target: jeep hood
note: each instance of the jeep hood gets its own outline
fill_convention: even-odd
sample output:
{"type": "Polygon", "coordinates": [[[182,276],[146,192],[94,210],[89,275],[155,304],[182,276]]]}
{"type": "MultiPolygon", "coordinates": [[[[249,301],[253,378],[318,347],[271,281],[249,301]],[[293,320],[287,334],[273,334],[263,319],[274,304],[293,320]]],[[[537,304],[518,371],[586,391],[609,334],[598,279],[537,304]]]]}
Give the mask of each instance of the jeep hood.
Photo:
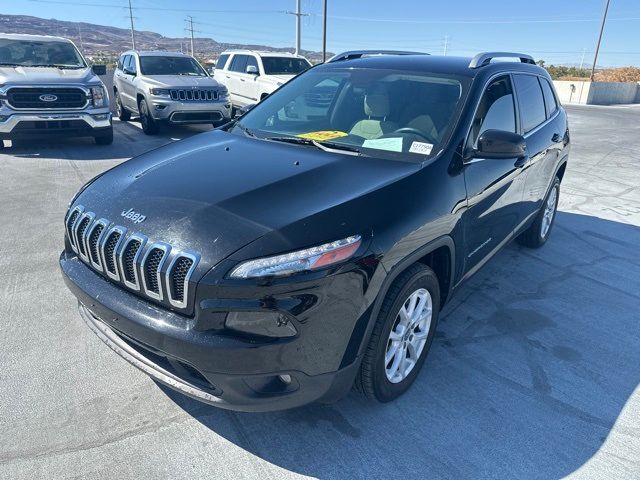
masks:
{"type": "Polygon", "coordinates": [[[201,77],[182,75],[158,75],[156,76],[145,76],[144,78],[146,83],[152,86],[160,88],[179,88],[184,87],[188,88],[195,87],[218,87],[219,83],[210,77],[201,77]]]}
{"type": "Polygon", "coordinates": [[[35,84],[53,84],[57,85],[64,84],[76,84],[101,83],[100,79],[93,72],[91,68],[71,69],[66,69],[43,67],[9,67],[5,66],[0,68],[0,85],[5,84],[26,84],[31,86],[35,84]]]}
{"type": "MultiPolygon", "coordinates": [[[[161,148],[128,161],[100,176],[80,194],[74,203],[117,224],[145,235],[152,241],[164,241],[175,247],[199,252],[205,265],[211,267],[245,245],[265,235],[377,189],[409,174],[419,168],[418,164],[324,152],[308,147],[255,139],[221,131],[211,131],[161,148]],[[147,218],[137,224],[122,215],[131,209],[147,218]]],[[[337,224],[354,219],[335,219],[337,224]]]]}

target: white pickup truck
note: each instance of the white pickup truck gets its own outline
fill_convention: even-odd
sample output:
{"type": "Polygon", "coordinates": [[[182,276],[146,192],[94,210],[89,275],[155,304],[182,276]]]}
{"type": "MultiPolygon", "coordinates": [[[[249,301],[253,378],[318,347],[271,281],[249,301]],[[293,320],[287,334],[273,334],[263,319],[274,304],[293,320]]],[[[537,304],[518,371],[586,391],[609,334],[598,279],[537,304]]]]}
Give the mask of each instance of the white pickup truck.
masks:
{"type": "Polygon", "coordinates": [[[273,52],[262,52],[247,50],[224,51],[219,58],[214,73],[214,79],[227,87],[233,107],[239,108],[256,103],[260,101],[279,87],[300,73],[311,67],[310,63],[306,58],[287,53],[273,52]]]}

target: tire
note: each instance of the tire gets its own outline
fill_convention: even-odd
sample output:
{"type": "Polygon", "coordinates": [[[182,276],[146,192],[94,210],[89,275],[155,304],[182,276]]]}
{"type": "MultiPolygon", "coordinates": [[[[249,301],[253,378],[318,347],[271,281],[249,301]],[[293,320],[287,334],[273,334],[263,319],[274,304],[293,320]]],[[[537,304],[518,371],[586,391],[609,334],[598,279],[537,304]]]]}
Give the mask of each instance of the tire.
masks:
{"type": "Polygon", "coordinates": [[[436,329],[440,306],[440,292],[438,279],[432,269],[424,265],[416,264],[401,274],[393,283],[384,299],[355,381],[355,389],[361,392],[365,397],[385,403],[395,399],[404,393],[414,382],[428,354],[436,329]],[[400,314],[402,308],[406,311],[408,303],[418,291],[422,296],[416,301],[420,302],[422,298],[431,300],[431,312],[429,322],[425,320],[419,325],[405,329],[405,335],[400,335],[403,320],[400,314]],[[418,353],[415,349],[415,345],[409,340],[415,335],[416,339],[424,340],[418,353]],[[392,329],[395,338],[401,340],[391,340],[392,329]],[[393,374],[397,361],[400,365],[393,374]],[[391,357],[395,347],[396,353],[391,357]],[[412,344],[407,348],[402,346],[412,344]],[[389,355],[388,360],[384,357],[389,355]]]}
{"type": "Polygon", "coordinates": [[[122,104],[120,96],[118,91],[116,89],[115,97],[116,109],[116,113],[120,121],[129,121],[131,118],[131,112],[128,111],[122,104]]]}
{"type": "Polygon", "coordinates": [[[113,142],[114,136],[113,131],[113,127],[110,127],[106,132],[102,133],[99,135],[94,136],[95,143],[98,145],[111,145],[113,142]]]}
{"type": "Polygon", "coordinates": [[[553,225],[555,221],[560,191],[560,180],[556,177],[551,188],[548,193],[543,202],[541,208],[534,221],[524,232],[517,237],[516,241],[523,246],[530,248],[539,248],[546,243],[550,235],[553,225]]]}
{"type": "Polygon", "coordinates": [[[158,133],[159,127],[156,121],[152,117],[149,111],[147,103],[145,99],[141,99],[139,102],[139,106],[140,118],[142,126],[143,132],[147,135],[154,135],[158,133]]]}

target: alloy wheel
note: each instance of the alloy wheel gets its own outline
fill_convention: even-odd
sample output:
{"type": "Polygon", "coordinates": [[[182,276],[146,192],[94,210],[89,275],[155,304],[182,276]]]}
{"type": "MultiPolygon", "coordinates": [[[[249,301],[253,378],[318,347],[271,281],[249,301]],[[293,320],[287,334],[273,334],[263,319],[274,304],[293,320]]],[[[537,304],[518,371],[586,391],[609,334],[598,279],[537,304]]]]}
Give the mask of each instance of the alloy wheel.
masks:
{"type": "Polygon", "coordinates": [[[431,296],[428,290],[422,288],[412,292],[403,304],[398,313],[388,338],[384,361],[386,377],[392,383],[400,383],[409,375],[417,363],[426,345],[433,314],[433,304],[431,296]]]}
{"type": "Polygon", "coordinates": [[[541,236],[544,240],[548,234],[555,215],[557,201],[558,195],[558,190],[555,186],[551,191],[545,205],[544,210],[543,216],[541,224],[541,236]]]}

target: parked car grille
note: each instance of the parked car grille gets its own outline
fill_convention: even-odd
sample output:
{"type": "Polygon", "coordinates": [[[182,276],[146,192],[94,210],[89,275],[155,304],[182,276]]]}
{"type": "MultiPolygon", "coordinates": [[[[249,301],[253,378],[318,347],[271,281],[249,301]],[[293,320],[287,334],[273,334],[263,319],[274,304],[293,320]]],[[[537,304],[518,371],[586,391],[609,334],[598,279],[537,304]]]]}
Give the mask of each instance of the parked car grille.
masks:
{"type": "Polygon", "coordinates": [[[188,306],[188,291],[190,278],[199,260],[199,254],[180,251],[163,242],[149,243],[144,235],[137,233],[128,233],[125,227],[115,225],[105,218],[96,219],[94,212],[88,212],[81,206],[76,206],[68,213],[65,222],[65,229],[69,243],[74,251],[83,262],[110,279],[148,297],[161,302],[166,302],[175,307],[185,310],[188,306]]]}
{"type": "Polygon", "coordinates": [[[58,88],[32,88],[12,87],[7,92],[7,100],[10,106],[15,109],[79,109],[85,107],[88,102],[87,96],[84,90],[76,87],[58,88]],[[48,96],[53,100],[48,102],[42,99],[48,96]]]}
{"type": "Polygon", "coordinates": [[[170,93],[172,100],[189,102],[190,101],[213,101],[218,99],[218,91],[210,89],[171,89],[170,93]]]}

